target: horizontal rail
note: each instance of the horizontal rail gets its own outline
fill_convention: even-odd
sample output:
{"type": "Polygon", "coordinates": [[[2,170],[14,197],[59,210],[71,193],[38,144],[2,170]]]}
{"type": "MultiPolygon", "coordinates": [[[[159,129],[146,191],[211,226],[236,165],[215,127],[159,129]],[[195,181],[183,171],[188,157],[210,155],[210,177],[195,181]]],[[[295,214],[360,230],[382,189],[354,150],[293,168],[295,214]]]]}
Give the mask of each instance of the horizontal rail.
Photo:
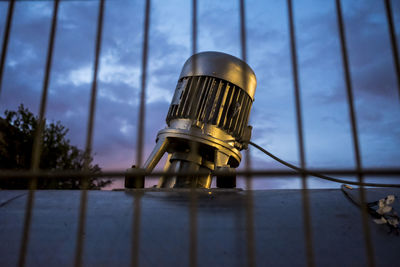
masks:
{"type": "MultiPolygon", "coordinates": [[[[53,2],[56,0],[0,0],[0,2],[13,2],[11,1],[18,2],[53,2]]],[[[102,1],[100,0],[58,0],[61,2],[95,2],[102,1]]],[[[116,1],[114,0],[104,0],[107,1],[116,1]]]]}
{"type": "MultiPolygon", "coordinates": [[[[148,172],[138,169],[126,171],[104,171],[99,173],[95,173],[88,171],[75,171],[71,170],[49,171],[44,170],[34,171],[13,171],[3,170],[0,174],[0,179],[7,178],[30,178],[36,176],[47,178],[71,178],[72,175],[77,178],[81,178],[89,176],[93,178],[115,177],[123,177],[127,175],[132,176],[141,175],[153,177],[156,176],[177,176],[202,175],[210,173],[202,171],[194,172],[186,172],[182,171],[178,172],[172,172],[158,171],[148,172]]],[[[367,175],[400,176],[400,169],[396,168],[397,169],[365,169],[358,171],[351,169],[342,169],[338,170],[332,169],[304,169],[303,172],[321,173],[329,175],[354,176],[358,174],[367,175]]],[[[236,176],[244,176],[248,175],[257,176],[298,176],[302,174],[296,171],[288,170],[252,170],[248,171],[244,170],[236,170],[236,176]]],[[[232,176],[231,172],[217,170],[212,172],[213,175],[224,176],[232,176]]]]}

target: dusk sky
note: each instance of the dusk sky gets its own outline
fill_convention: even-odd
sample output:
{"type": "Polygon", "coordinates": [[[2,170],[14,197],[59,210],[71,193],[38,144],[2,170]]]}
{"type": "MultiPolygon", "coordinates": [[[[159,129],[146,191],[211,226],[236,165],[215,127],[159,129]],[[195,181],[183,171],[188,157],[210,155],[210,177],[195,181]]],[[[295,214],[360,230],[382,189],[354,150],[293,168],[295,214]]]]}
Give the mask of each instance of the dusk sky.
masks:
{"type": "MultiPolygon", "coordinates": [[[[355,164],[335,8],[334,0],[294,0],[294,9],[307,167],[312,168],[353,168],[355,164]]],[[[355,99],[363,167],[370,168],[400,167],[400,102],[383,0],[343,0],[343,7],[348,51],[355,99]]],[[[144,14],[144,1],[106,0],[98,89],[93,149],[95,162],[104,170],[127,169],[134,162],[137,130],[144,14]]],[[[299,165],[292,73],[291,68],[286,1],[248,0],[246,4],[247,49],[248,63],[254,70],[258,83],[251,115],[253,130],[253,141],[283,159],[299,165]]],[[[68,137],[73,145],[84,148],[93,63],[98,7],[98,1],[62,1],[60,5],[46,118],[51,121],[59,121],[69,129],[68,137]]],[[[182,66],[191,53],[191,0],[151,0],[151,10],[146,113],[145,158],[154,146],[157,132],[166,126],[165,118],[182,66]]],[[[15,110],[21,102],[34,113],[38,112],[44,72],[53,4],[47,1],[16,2],[0,100],[0,111],[3,116],[5,109],[15,110]]],[[[240,57],[239,1],[198,0],[198,51],[219,51],[240,57]]],[[[269,188],[298,187],[300,181],[291,179],[271,179],[266,181],[254,181],[255,188],[269,188]]],[[[252,148],[252,167],[259,169],[282,167],[252,148]]],[[[398,43],[400,39],[400,1],[392,1],[398,43]]],[[[8,2],[0,2],[0,38],[3,38],[8,2]]],[[[313,187],[338,186],[331,183],[310,179],[313,187]]]]}

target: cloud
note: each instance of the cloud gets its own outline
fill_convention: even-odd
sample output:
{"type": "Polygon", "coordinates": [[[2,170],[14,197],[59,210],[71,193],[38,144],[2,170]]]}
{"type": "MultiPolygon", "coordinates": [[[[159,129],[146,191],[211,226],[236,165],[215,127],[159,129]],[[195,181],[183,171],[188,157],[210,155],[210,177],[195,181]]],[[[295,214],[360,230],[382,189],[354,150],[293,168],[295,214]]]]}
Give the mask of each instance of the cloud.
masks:
{"type": "MultiPolygon", "coordinates": [[[[354,164],[346,93],[344,84],[340,49],[338,37],[336,16],[333,2],[319,8],[319,1],[305,1],[295,7],[296,36],[298,48],[299,67],[305,138],[308,165],[314,167],[350,167],[354,164]]],[[[382,3],[358,2],[349,7],[345,6],[344,10],[348,45],[357,110],[363,156],[366,166],[375,166],[383,164],[387,166],[398,165],[394,159],[399,157],[398,149],[389,149],[390,145],[398,148],[399,110],[390,47],[382,3]],[[387,147],[384,151],[378,148],[378,143],[387,147]],[[372,139],[376,141],[371,143],[368,139],[372,139]],[[377,130],[384,127],[385,131],[377,130]]],[[[257,134],[256,139],[292,160],[296,159],[297,136],[282,135],[286,132],[296,133],[295,125],[293,105],[293,87],[291,80],[290,61],[283,54],[289,55],[289,49],[273,40],[269,42],[282,49],[277,53],[268,53],[262,67],[255,71],[259,81],[253,111],[255,115],[255,131],[266,125],[276,131],[257,134]],[[279,150],[287,146],[288,140],[293,148],[285,155],[279,150]],[[260,89],[268,92],[260,95],[260,89]],[[280,63],[269,63],[278,59],[280,63]],[[259,97],[262,104],[258,105],[259,97]],[[274,71],[276,75],[270,75],[274,71]]],[[[277,29],[276,23],[269,24],[267,19],[261,20],[259,15],[258,26],[265,32],[277,29]]],[[[283,24],[280,29],[287,32],[287,25],[283,24]]],[[[280,34],[288,42],[287,34],[280,34]]],[[[253,33],[255,39],[252,43],[260,43],[253,33]]]]}
{"type": "MultiPolygon", "coordinates": [[[[320,168],[326,167],[341,168],[354,166],[351,134],[334,2],[308,0],[294,3],[296,34],[307,165],[320,168]]],[[[105,169],[130,167],[135,156],[141,74],[144,9],[143,1],[106,1],[97,99],[94,144],[95,160],[105,169]]],[[[343,7],[363,159],[365,166],[398,166],[400,122],[399,100],[383,5],[378,1],[343,1],[343,7]]],[[[298,146],[288,28],[286,1],[267,2],[259,0],[246,1],[247,48],[248,62],[255,72],[258,82],[250,123],[254,126],[253,140],[285,160],[298,164],[298,146]]],[[[60,3],[60,9],[50,82],[47,116],[49,120],[59,120],[70,129],[69,137],[73,144],[84,147],[88,115],[88,106],[92,81],[98,2],[65,2],[60,3]]],[[[158,1],[152,1],[146,95],[145,156],[151,152],[158,131],[165,127],[165,117],[182,66],[191,53],[191,12],[190,1],[158,1]]],[[[17,2],[14,16],[0,105],[1,109],[14,109],[22,102],[34,112],[38,111],[46,58],[52,10],[52,2],[17,2]]],[[[214,1],[199,1],[198,16],[198,51],[216,50],[240,57],[240,31],[238,2],[214,1]]],[[[282,168],[277,164],[252,148],[254,168],[282,168]]],[[[400,21],[400,5],[393,2],[397,32],[400,21]]],[[[4,19],[7,5],[0,3],[0,17],[4,19]]],[[[290,181],[283,186],[297,184],[290,181]]],[[[275,184],[267,182],[267,187],[275,184]]]]}
{"type": "MultiPolygon", "coordinates": [[[[101,57],[100,70],[98,80],[105,84],[124,84],[133,88],[138,88],[140,79],[140,69],[136,66],[124,65],[120,64],[119,60],[110,53],[101,57]]],[[[84,66],[79,66],[78,68],[70,70],[67,75],[63,75],[59,77],[57,82],[62,85],[69,84],[74,86],[78,86],[84,84],[91,84],[93,80],[93,69],[92,65],[86,65],[84,66]]]]}

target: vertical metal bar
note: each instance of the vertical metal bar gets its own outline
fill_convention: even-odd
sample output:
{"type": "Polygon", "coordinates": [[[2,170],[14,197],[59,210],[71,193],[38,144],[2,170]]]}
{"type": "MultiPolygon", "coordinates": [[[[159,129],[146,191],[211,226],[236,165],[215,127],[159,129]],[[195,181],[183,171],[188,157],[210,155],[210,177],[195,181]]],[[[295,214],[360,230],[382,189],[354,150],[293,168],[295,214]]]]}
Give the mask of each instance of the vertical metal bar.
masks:
{"type": "Polygon", "coordinates": [[[197,51],[197,0],[192,0],[192,54],[195,54],[197,51]]]}
{"type": "MultiPolygon", "coordinates": [[[[246,62],[247,58],[247,53],[246,34],[246,26],[245,9],[245,5],[244,0],[239,0],[240,2],[240,29],[241,47],[241,56],[242,60],[246,62]]],[[[246,77],[245,74],[244,77],[246,77]]]]}
{"type": "Polygon", "coordinates": [[[397,86],[399,94],[399,98],[400,96],[400,69],[399,56],[397,42],[395,32],[395,28],[394,26],[392,13],[391,2],[390,0],[385,0],[385,4],[387,20],[388,25],[392,51],[397,79],[397,86]]]}
{"type": "Polygon", "coordinates": [[[140,231],[141,209],[141,192],[137,191],[142,189],[136,189],[136,192],[134,192],[134,199],[133,228],[132,230],[133,234],[132,238],[131,257],[131,266],[135,267],[139,266],[139,249],[140,231]]]}
{"type": "Polygon", "coordinates": [[[4,69],[7,52],[8,45],[9,41],[9,37],[11,29],[11,26],[14,8],[15,0],[10,0],[12,1],[9,1],[7,17],[4,32],[2,48],[2,52],[0,62],[0,97],[1,95],[2,89],[2,85],[4,69]]]}
{"type": "MultiPolygon", "coordinates": [[[[190,245],[189,254],[189,266],[193,267],[197,266],[197,204],[198,206],[196,187],[197,181],[197,177],[193,176],[194,181],[191,186],[190,193],[190,203],[189,218],[190,222],[189,235],[189,247],[190,245]]],[[[198,150],[198,146],[196,142],[191,146],[191,150],[193,148],[198,150]]]]}
{"type": "Polygon", "coordinates": [[[140,100],[139,115],[139,119],[137,145],[137,165],[140,169],[142,163],[144,136],[145,105],[146,91],[147,72],[148,52],[149,27],[150,19],[150,0],[146,0],[145,9],[144,33],[143,40],[142,63],[141,86],[140,100]]]}
{"type": "MultiPolygon", "coordinates": [[[[141,167],[142,163],[144,137],[145,107],[146,89],[147,73],[148,51],[149,34],[150,22],[150,12],[151,2],[150,0],[146,0],[145,7],[144,30],[143,39],[142,58],[141,91],[140,95],[139,118],[139,122],[137,136],[137,148],[136,163],[139,168],[141,167]]],[[[141,205],[140,201],[141,193],[137,189],[134,195],[133,229],[132,246],[131,265],[135,267],[139,265],[139,251],[140,229],[141,205]]]]}
{"type": "MultiPolygon", "coordinates": [[[[84,159],[84,165],[83,167],[85,171],[89,171],[90,161],[91,163],[91,157],[93,138],[93,134],[95,111],[96,105],[97,85],[98,73],[100,57],[102,34],[105,0],[100,0],[97,27],[97,31],[95,48],[95,52],[94,67],[90,101],[89,114],[87,128],[86,143],[84,159]]],[[[82,266],[82,259],[84,244],[84,234],[86,218],[87,202],[87,191],[89,184],[89,177],[85,177],[82,179],[81,188],[82,188],[81,195],[79,215],[78,229],[77,234],[77,240],[75,256],[75,266],[82,266]]]]}
{"type": "MultiPolygon", "coordinates": [[[[336,6],[338,25],[342,56],[343,65],[346,87],[347,94],[347,98],[349,109],[352,131],[352,136],[353,140],[354,150],[358,180],[361,184],[363,181],[363,175],[361,174],[361,170],[362,166],[360,152],[358,136],[357,124],[355,112],[352,85],[349,66],[348,55],[347,51],[345,33],[340,0],[336,0],[336,6]]],[[[362,215],[362,219],[364,236],[366,245],[366,254],[369,267],[375,265],[373,246],[372,245],[369,226],[368,221],[368,217],[366,204],[364,187],[360,184],[360,196],[362,215]]]]}
{"type": "MultiPolygon", "coordinates": [[[[304,145],[303,128],[300,89],[298,70],[297,56],[294,21],[292,1],[288,0],[287,4],[288,6],[289,29],[290,33],[290,41],[291,53],[292,67],[296,110],[297,132],[299,147],[299,151],[300,165],[301,169],[305,169],[305,158],[304,145]]],[[[311,215],[310,208],[309,199],[309,195],[307,187],[307,177],[303,172],[301,176],[302,184],[302,196],[303,218],[306,249],[307,262],[308,266],[315,266],[314,257],[312,235],[311,215]]]]}
{"type": "MultiPolygon", "coordinates": [[[[49,39],[47,54],[46,66],[40,105],[39,112],[39,118],[33,144],[32,152],[31,171],[38,171],[40,166],[40,161],[43,131],[45,126],[45,114],[47,103],[47,99],[53,53],[55,36],[56,32],[58,11],[59,7],[59,0],[55,0],[54,3],[52,21],[49,39]]],[[[32,211],[34,203],[34,197],[37,184],[37,177],[33,177],[29,183],[29,190],[24,221],[24,225],[18,265],[20,266],[24,266],[26,262],[26,256],[29,238],[31,219],[32,221],[32,211]]]]}
{"type": "MultiPolygon", "coordinates": [[[[189,264],[193,267],[197,266],[197,198],[196,187],[195,189],[196,184],[192,183],[190,194],[190,205],[189,218],[190,222],[189,235],[190,246],[189,253],[189,264]]],[[[192,0],[192,52],[193,56],[197,51],[197,0],[192,0]]],[[[191,151],[198,151],[198,147],[197,143],[191,142],[191,151]]],[[[196,57],[195,59],[194,57],[193,64],[194,73],[196,73],[197,65],[196,57]]],[[[196,177],[192,177],[196,180],[196,177]]]]}
{"type": "MultiPolygon", "coordinates": [[[[254,215],[254,211],[252,187],[252,179],[251,175],[247,175],[246,178],[246,228],[247,250],[247,266],[256,266],[255,254],[255,250],[254,215]]],[[[240,10],[240,27],[241,49],[241,59],[245,62],[247,62],[247,56],[246,33],[245,3],[244,0],[239,0],[240,10]]],[[[245,153],[245,170],[250,172],[251,166],[251,161],[250,148],[248,148],[245,153]]],[[[242,79],[243,79],[245,85],[247,85],[247,76],[243,75],[242,79]]]]}

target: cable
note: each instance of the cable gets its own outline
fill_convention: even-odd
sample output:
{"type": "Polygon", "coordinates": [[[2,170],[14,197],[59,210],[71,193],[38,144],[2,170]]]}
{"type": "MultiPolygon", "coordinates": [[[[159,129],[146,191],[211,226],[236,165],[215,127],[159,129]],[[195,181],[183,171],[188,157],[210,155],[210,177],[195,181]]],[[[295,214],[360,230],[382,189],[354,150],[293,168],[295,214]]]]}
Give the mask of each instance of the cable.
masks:
{"type": "Polygon", "coordinates": [[[306,170],[293,165],[279,158],[266,150],[260,146],[250,141],[248,143],[261,151],[276,161],[286,166],[299,172],[326,180],[339,183],[355,185],[361,186],[380,187],[391,187],[400,188],[400,184],[390,184],[368,183],[362,183],[345,180],[331,177],[321,174],[306,170]]]}

